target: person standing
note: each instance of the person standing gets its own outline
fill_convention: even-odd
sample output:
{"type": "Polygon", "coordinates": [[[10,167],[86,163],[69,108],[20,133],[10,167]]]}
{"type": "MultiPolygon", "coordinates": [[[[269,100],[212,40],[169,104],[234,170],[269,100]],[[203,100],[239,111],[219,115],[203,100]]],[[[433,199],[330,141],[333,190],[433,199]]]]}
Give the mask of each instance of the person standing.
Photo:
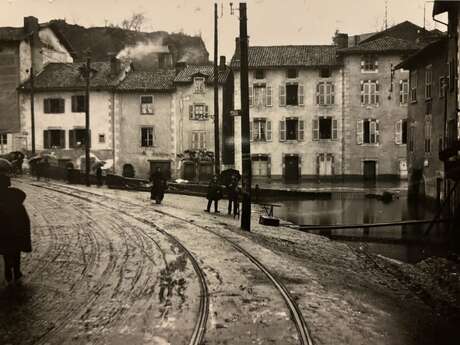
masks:
{"type": "Polygon", "coordinates": [[[163,199],[167,184],[166,178],[163,175],[160,168],[158,166],[153,174],[152,173],[151,179],[152,183],[151,190],[151,197],[150,195],[151,200],[155,200],[156,204],[161,204],[161,203],[163,199]]]}
{"type": "Polygon", "coordinates": [[[233,208],[233,216],[236,217],[239,212],[239,197],[238,184],[238,180],[236,176],[232,176],[232,179],[230,183],[227,187],[228,201],[228,215],[232,215],[232,206],[233,208]]]}
{"type": "Polygon", "coordinates": [[[0,177],[0,254],[3,255],[5,270],[5,280],[10,283],[14,276],[14,281],[19,281],[23,276],[20,265],[21,257],[21,252],[32,252],[30,229],[30,220],[23,203],[27,195],[22,191],[16,188],[11,188],[10,178],[2,174],[0,177]]]}
{"type": "Polygon", "coordinates": [[[220,198],[221,200],[222,194],[222,189],[218,182],[218,178],[214,175],[211,180],[208,186],[207,197],[208,203],[205,212],[210,212],[211,207],[213,200],[214,202],[214,207],[215,213],[220,213],[218,210],[218,202],[220,198]]]}
{"type": "Polygon", "coordinates": [[[102,175],[102,170],[101,165],[98,165],[96,169],[96,173],[97,185],[98,187],[102,186],[103,182],[102,175]]]}

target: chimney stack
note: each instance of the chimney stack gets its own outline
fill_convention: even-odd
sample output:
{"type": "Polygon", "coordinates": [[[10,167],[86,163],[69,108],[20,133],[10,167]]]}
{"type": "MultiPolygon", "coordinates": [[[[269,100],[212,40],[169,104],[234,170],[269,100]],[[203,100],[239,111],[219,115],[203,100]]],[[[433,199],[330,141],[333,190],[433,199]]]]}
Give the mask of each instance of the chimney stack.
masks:
{"type": "Polygon", "coordinates": [[[226,57],[224,56],[220,56],[219,67],[220,70],[225,70],[226,66],[226,57]]]}
{"type": "Polygon", "coordinates": [[[120,74],[121,70],[121,62],[116,56],[114,53],[109,53],[110,61],[110,74],[113,76],[117,76],[120,74]]]}
{"type": "Polygon", "coordinates": [[[39,29],[39,25],[38,20],[37,18],[33,16],[28,16],[30,17],[24,17],[24,30],[26,34],[30,34],[35,33],[33,34],[38,34],[39,29]]]}
{"type": "Polygon", "coordinates": [[[336,45],[338,49],[341,49],[348,48],[348,34],[344,33],[340,33],[337,31],[333,39],[334,44],[336,45]]]}

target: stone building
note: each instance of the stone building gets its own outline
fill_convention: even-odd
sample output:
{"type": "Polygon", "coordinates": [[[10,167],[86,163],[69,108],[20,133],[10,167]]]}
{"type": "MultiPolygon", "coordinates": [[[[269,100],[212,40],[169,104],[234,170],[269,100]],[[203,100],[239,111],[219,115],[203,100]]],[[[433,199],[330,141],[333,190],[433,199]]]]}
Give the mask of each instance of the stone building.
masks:
{"type": "MultiPolygon", "coordinates": [[[[298,182],[303,178],[330,178],[341,174],[342,170],[342,72],[342,65],[338,59],[336,45],[299,45],[297,46],[250,46],[248,54],[249,72],[251,143],[252,172],[255,180],[282,180],[288,182],[298,182]]],[[[235,54],[232,59],[231,65],[235,74],[235,105],[238,110],[240,103],[240,76],[239,43],[237,39],[235,54]]],[[[236,168],[241,169],[241,154],[239,148],[241,144],[240,117],[235,121],[236,168]]]]}
{"type": "Polygon", "coordinates": [[[0,148],[3,153],[15,150],[31,150],[31,143],[27,139],[27,133],[21,128],[19,103],[19,98],[17,90],[18,86],[29,78],[32,65],[34,74],[40,73],[45,65],[51,62],[73,62],[73,56],[72,47],[55,26],[49,23],[39,24],[36,17],[24,17],[24,26],[19,28],[5,27],[0,27],[0,148]]]}
{"type": "Polygon", "coordinates": [[[439,202],[443,199],[444,189],[444,164],[439,158],[439,153],[443,148],[444,126],[444,117],[447,113],[447,105],[456,101],[451,92],[444,91],[444,83],[448,83],[448,74],[447,53],[448,41],[445,37],[435,42],[430,44],[395,67],[409,70],[411,79],[407,124],[407,148],[409,179],[409,192],[414,196],[420,196],[425,195],[429,200],[439,202]]]}

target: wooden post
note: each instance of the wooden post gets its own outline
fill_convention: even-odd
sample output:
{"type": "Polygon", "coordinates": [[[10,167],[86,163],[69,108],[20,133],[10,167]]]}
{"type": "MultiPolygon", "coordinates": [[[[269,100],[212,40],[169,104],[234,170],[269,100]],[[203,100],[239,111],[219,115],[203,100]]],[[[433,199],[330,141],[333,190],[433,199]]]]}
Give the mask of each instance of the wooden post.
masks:
{"type": "Polygon", "coordinates": [[[219,118],[219,106],[218,83],[219,70],[218,63],[218,13],[217,2],[214,5],[215,14],[214,12],[214,22],[215,26],[214,37],[214,163],[215,167],[214,170],[216,175],[220,175],[220,141],[219,118]]]}

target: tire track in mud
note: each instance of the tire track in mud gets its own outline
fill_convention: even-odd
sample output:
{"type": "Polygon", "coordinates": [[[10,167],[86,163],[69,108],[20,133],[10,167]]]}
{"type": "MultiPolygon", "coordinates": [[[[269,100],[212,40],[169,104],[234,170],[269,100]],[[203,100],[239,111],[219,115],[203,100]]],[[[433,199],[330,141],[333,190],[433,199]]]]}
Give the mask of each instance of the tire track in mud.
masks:
{"type": "MultiPolygon", "coordinates": [[[[297,339],[300,344],[307,345],[313,344],[309,329],[296,302],[282,282],[267,268],[256,258],[234,241],[206,227],[195,224],[191,225],[190,221],[167,212],[156,209],[150,210],[164,216],[173,218],[182,223],[182,227],[185,226],[190,230],[199,229],[215,236],[227,243],[235,250],[251,262],[266,277],[279,293],[285,303],[285,305],[289,311],[290,318],[294,325],[297,332],[297,339]]],[[[126,200],[121,201],[108,196],[72,187],[55,184],[55,187],[69,190],[74,192],[76,191],[99,198],[116,201],[118,204],[123,203],[123,209],[135,214],[139,212],[139,205],[126,200]]],[[[136,219],[143,221],[137,216],[132,215],[136,219]]],[[[205,269],[212,270],[210,266],[205,269]]],[[[175,228],[174,223],[170,228],[175,228]]],[[[159,219],[154,219],[156,223],[159,219]]]]}

